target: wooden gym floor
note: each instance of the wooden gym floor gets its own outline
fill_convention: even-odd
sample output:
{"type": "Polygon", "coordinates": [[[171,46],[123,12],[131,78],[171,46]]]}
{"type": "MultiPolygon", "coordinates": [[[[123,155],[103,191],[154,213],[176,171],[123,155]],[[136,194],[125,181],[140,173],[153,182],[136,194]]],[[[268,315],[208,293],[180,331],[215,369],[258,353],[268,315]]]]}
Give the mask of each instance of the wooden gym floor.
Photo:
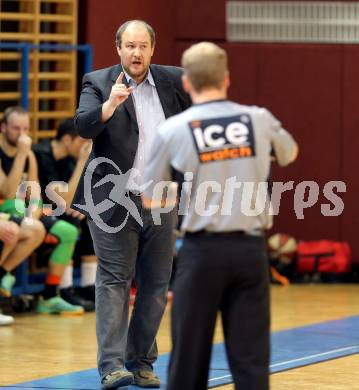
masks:
{"type": "MultiPolygon", "coordinates": [[[[80,317],[43,316],[32,314],[16,315],[16,323],[9,327],[0,327],[0,385],[10,389],[14,384],[96,367],[95,315],[91,313],[80,317]]],[[[294,285],[287,287],[272,286],[272,332],[359,315],[359,285],[294,285]]],[[[351,390],[359,389],[357,374],[359,363],[359,354],[353,355],[271,375],[271,390],[313,390],[351,390]]],[[[169,322],[170,308],[168,306],[161,327],[158,339],[160,355],[170,351],[169,322]]],[[[215,335],[215,343],[223,340],[219,323],[215,335]]],[[[233,385],[226,385],[217,388],[224,390],[233,390],[233,385]]]]}

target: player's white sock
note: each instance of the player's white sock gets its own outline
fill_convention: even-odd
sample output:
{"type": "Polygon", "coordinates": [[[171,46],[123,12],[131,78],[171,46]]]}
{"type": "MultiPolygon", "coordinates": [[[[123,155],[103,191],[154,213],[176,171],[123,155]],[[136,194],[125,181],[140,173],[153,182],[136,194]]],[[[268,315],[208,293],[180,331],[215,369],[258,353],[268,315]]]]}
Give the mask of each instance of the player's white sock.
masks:
{"type": "Polygon", "coordinates": [[[63,289],[68,288],[73,286],[73,265],[68,265],[67,267],[66,265],[64,272],[62,276],[60,285],[60,289],[63,289]]]}
{"type": "Polygon", "coordinates": [[[95,284],[97,266],[97,262],[82,262],[81,265],[81,275],[80,286],[83,287],[90,286],[95,284]]]}

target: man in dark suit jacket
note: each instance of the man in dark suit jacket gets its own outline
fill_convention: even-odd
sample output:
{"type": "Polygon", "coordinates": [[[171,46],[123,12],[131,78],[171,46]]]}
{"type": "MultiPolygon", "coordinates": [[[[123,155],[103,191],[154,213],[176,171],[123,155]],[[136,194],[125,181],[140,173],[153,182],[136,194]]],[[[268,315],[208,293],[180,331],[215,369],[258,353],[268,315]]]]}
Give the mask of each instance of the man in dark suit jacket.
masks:
{"type": "Polygon", "coordinates": [[[190,107],[190,99],[182,88],[180,68],[168,66],[150,65],[155,43],[155,36],[152,28],[144,21],[129,21],[122,25],[116,33],[116,43],[121,64],[85,75],[80,101],[75,120],[80,136],[93,139],[93,148],[73,202],[73,207],[89,216],[89,224],[99,262],[96,283],[96,302],[98,353],[98,366],[103,388],[114,388],[134,383],[143,387],[160,387],[159,379],[153,372],[153,364],[157,357],[156,336],[166,303],[167,290],[172,267],[173,229],[176,219],[174,212],[163,215],[161,225],[155,225],[150,211],[142,208],[140,194],[144,184],[141,180],[149,148],[156,139],[156,129],[165,119],[190,107]],[[127,325],[130,284],[135,276],[137,291],[135,306],[129,326],[127,325]]]}

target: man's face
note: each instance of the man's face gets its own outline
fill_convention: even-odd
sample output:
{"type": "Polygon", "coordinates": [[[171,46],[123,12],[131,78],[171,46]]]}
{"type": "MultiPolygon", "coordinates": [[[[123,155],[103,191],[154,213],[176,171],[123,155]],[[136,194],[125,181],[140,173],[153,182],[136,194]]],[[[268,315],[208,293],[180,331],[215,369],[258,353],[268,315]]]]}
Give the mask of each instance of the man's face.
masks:
{"type": "Polygon", "coordinates": [[[144,26],[136,24],[130,24],[122,34],[121,47],[116,48],[121,59],[121,64],[125,71],[138,83],[142,82],[148,71],[152,56],[154,51],[154,47],[151,47],[151,41],[150,36],[147,30],[144,26]]]}
{"type": "Polygon", "coordinates": [[[2,123],[2,132],[4,135],[7,142],[11,145],[15,147],[17,146],[17,142],[20,136],[24,134],[28,135],[30,127],[30,123],[28,114],[22,114],[14,112],[8,117],[7,123],[2,123]]]}
{"type": "Polygon", "coordinates": [[[69,155],[74,158],[77,159],[78,159],[80,152],[80,151],[82,147],[88,140],[81,138],[83,137],[77,136],[73,138],[72,139],[69,135],[69,142],[68,147],[69,155]]]}

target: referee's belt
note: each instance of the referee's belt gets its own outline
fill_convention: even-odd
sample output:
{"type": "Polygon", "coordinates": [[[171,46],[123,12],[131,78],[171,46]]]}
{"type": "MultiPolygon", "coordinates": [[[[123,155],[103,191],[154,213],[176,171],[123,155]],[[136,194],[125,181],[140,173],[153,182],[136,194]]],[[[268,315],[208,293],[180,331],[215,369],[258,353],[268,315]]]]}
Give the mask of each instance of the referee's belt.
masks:
{"type": "Polygon", "coordinates": [[[210,232],[205,230],[201,230],[194,232],[187,232],[186,231],[185,236],[192,237],[231,237],[233,238],[246,236],[263,237],[264,235],[264,231],[259,229],[258,229],[247,231],[241,230],[226,232],[210,232]]]}

